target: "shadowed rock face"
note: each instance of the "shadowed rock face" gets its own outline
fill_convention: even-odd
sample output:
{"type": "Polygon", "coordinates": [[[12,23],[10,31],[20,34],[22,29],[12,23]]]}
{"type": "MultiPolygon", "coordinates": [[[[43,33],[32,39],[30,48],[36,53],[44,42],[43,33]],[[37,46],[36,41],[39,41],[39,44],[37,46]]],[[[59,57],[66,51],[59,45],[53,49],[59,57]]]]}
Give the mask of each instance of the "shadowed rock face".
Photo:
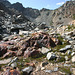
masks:
{"type": "Polygon", "coordinates": [[[9,7],[11,4],[8,0],[0,0],[0,2],[2,2],[5,6],[9,7]]]}
{"type": "Polygon", "coordinates": [[[10,6],[10,7],[15,9],[19,11],[19,12],[23,12],[24,10],[24,8],[22,4],[18,2],[13,4],[10,6]]]}
{"type": "Polygon", "coordinates": [[[4,55],[7,51],[7,44],[1,44],[0,47],[0,57],[4,55]]]}
{"type": "Polygon", "coordinates": [[[7,7],[1,2],[0,3],[0,10],[3,10],[4,12],[11,13],[7,7]]]}

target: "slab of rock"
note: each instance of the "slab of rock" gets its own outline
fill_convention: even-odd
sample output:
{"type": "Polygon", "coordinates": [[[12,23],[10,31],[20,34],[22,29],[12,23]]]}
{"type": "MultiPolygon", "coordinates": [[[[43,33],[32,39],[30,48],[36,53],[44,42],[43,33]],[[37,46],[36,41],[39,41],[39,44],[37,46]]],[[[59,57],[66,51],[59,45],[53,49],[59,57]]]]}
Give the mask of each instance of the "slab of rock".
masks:
{"type": "Polygon", "coordinates": [[[54,68],[53,72],[54,70],[54,72],[58,71],[58,67],[55,67],[57,68],[54,68]]]}
{"type": "Polygon", "coordinates": [[[50,52],[49,52],[46,57],[47,57],[48,60],[51,60],[56,59],[56,55],[54,53],[50,52]]]}
{"type": "Polygon", "coordinates": [[[68,61],[69,60],[68,56],[65,56],[65,60],[68,61]]]}
{"type": "Polygon", "coordinates": [[[44,47],[42,47],[41,51],[40,49],[41,53],[45,54],[49,52],[50,51],[52,50],[44,47]]]}
{"type": "Polygon", "coordinates": [[[72,57],[72,61],[74,64],[75,60],[75,56],[72,57]]]}
{"type": "Polygon", "coordinates": [[[27,58],[31,56],[32,57],[37,57],[41,55],[41,52],[38,50],[33,49],[31,48],[27,48],[27,49],[24,53],[24,57],[27,58]]]}
{"type": "Polygon", "coordinates": [[[52,70],[45,70],[46,73],[52,73],[52,70]]]}
{"type": "Polygon", "coordinates": [[[6,53],[3,55],[3,58],[8,57],[15,56],[16,54],[16,52],[15,51],[11,51],[6,53]]]}
{"type": "Polygon", "coordinates": [[[64,64],[64,68],[66,65],[66,67],[70,67],[72,65],[68,64],[64,64]]]}
{"type": "Polygon", "coordinates": [[[73,75],[75,75],[75,68],[70,69],[72,70],[73,75]]]}
{"type": "Polygon", "coordinates": [[[13,59],[10,58],[8,59],[0,60],[0,64],[7,64],[13,59]]]}
{"type": "Polygon", "coordinates": [[[14,67],[12,68],[17,67],[17,63],[15,62],[11,64],[11,67],[14,67]]]}
{"type": "Polygon", "coordinates": [[[12,63],[17,61],[19,59],[16,57],[13,59],[12,59],[8,65],[11,65],[12,63]]]}
{"type": "Polygon", "coordinates": [[[71,56],[74,56],[75,54],[75,52],[73,52],[72,51],[71,56]]]}
{"type": "Polygon", "coordinates": [[[8,41],[9,39],[9,37],[5,37],[4,39],[3,37],[3,41],[8,41]]]}
{"type": "Polygon", "coordinates": [[[33,67],[29,66],[30,67],[27,67],[23,69],[22,68],[23,75],[31,75],[29,74],[33,71],[33,67]]]}
{"type": "Polygon", "coordinates": [[[68,51],[67,50],[72,48],[71,45],[68,45],[66,46],[65,47],[60,49],[59,51],[62,52],[68,51]]]}

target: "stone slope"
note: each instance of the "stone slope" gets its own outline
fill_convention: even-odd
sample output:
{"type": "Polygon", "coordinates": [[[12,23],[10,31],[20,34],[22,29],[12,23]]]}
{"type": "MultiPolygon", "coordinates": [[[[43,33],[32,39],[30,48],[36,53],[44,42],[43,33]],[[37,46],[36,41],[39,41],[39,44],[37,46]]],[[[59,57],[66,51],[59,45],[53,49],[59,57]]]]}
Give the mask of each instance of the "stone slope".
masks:
{"type": "Polygon", "coordinates": [[[74,10],[75,12],[75,7],[74,9],[75,5],[75,1],[67,1],[67,2],[57,9],[53,10],[49,10],[44,8],[40,10],[36,9],[28,8],[24,8],[22,4],[20,3],[16,3],[11,5],[12,7],[13,8],[17,10],[27,17],[29,19],[32,21],[37,22],[47,22],[45,23],[49,26],[53,24],[55,26],[56,25],[63,24],[63,21],[65,25],[66,24],[71,20],[72,20],[72,15],[75,14],[74,10]],[[17,7],[18,5],[19,7],[20,8],[17,7]],[[64,22],[68,21],[67,22],[67,23],[64,22]]]}
{"type": "Polygon", "coordinates": [[[8,7],[9,4],[9,8],[13,10],[14,8],[14,12],[17,11],[21,13],[31,21],[35,22],[36,23],[41,22],[45,22],[48,26],[53,25],[55,26],[56,25],[64,24],[65,25],[70,21],[72,21],[72,17],[74,13],[75,15],[75,1],[68,1],[60,7],[54,10],[44,9],[46,8],[44,8],[40,10],[31,8],[27,8],[23,7],[23,5],[22,4],[18,2],[13,4],[10,4],[10,2],[6,0],[1,0],[4,5],[8,7]]]}

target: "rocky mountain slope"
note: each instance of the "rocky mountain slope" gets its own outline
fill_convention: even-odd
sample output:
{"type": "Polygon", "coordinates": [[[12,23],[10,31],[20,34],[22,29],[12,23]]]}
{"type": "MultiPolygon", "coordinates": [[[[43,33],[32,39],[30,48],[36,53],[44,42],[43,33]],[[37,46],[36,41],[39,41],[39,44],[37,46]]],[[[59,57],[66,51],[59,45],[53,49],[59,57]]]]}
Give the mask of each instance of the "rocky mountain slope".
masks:
{"type": "Polygon", "coordinates": [[[53,25],[55,26],[56,25],[64,24],[65,25],[70,21],[72,21],[73,14],[75,14],[74,10],[75,12],[75,7],[74,9],[75,5],[75,1],[68,1],[60,7],[58,9],[52,10],[46,9],[44,8],[40,10],[36,9],[28,8],[22,7],[24,6],[20,3],[19,2],[12,4],[6,0],[1,0],[1,1],[7,8],[9,6],[10,9],[12,9],[16,10],[21,13],[31,21],[35,22],[36,23],[41,22],[45,22],[48,26],[53,25]]]}
{"type": "Polygon", "coordinates": [[[57,25],[60,24],[66,25],[68,22],[72,21],[73,17],[73,14],[75,14],[75,1],[69,1],[64,4],[59,8],[54,11],[53,18],[53,23],[54,21],[57,25]]]}
{"type": "Polygon", "coordinates": [[[12,32],[16,32],[16,30],[18,34],[19,33],[19,29],[25,30],[34,29],[35,28],[35,24],[29,21],[29,19],[25,17],[22,13],[15,9],[10,7],[10,6],[11,4],[6,0],[1,0],[0,3],[0,34],[3,36],[7,36],[11,34],[12,32]],[[9,6],[9,7],[7,6],[8,4],[9,6]],[[34,27],[31,27],[32,26],[34,27]]]}
{"type": "Polygon", "coordinates": [[[17,75],[75,75],[75,20],[71,21],[73,17],[74,20],[75,18],[75,2],[67,2],[62,6],[59,8],[55,10],[51,10],[43,8],[44,9],[40,10],[29,8],[24,8],[22,4],[20,3],[16,3],[12,4],[6,0],[0,0],[0,75],[10,75],[8,74],[17,75]],[[51,26],[49,25],[54,25],[54,26],[58,25],[56,29],[52,29],[51,27],[47,27],[46,25],[51,26]],[[69,23],[69,25],[66,24],[69,23]],[[41,22],[43,23],[40,23],[41,22]]]}
{"type": "Polygon", "coordinates": [[[67,2],[57,9],[53,10],[46,10],[42,9],[42,11],[40,10],[41,15],[38,17],[36,19],[37,22],[42,22],[42,21],[46,22],[47,25],[55,25],[53,26],[62,24],[66,25],[68,22],[72,21],[72,17],[74,13],[75,15],[75,1],[69,1],[67,2]]]}

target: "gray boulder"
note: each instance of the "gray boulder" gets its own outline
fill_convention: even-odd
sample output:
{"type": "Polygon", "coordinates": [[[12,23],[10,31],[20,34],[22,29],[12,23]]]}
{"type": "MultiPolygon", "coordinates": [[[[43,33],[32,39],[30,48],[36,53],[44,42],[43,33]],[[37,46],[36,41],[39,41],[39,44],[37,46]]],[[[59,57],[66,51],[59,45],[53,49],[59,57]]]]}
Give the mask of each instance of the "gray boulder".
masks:
{"type": "Polygon", "coordinates": [[[48,60],[51,60],[56,59],[56,55],[54,53],[50,52],[49,52],[46,57],[47,57],[48,60]]]}
{"type": "Polygon", "coordinates": [[[13,59],[9,58],[8,59],[0,60],[0,65],[3,64],[7,64],[13,59]]]}
{"type": "Polygon", "coordinates": [[[54,68],[53,72],[54,70],[54,72],[58,71],[58,67],[55,67],[57,68],[54,68]]]}
{"type": "Polygon", "coordinates": [[[73,52],[72,51],[71,56],[75,55],[75,52],[73,52]]]}
{"type": "Polygon", "coordinates": [[[67,54],[70,55],[71,53],[70,49],[69,51],[68,49],[67,54]]]}
{"type": "Polygon", "coordinates": [[[45,70],[46,73],[52,73],[52,70],[45,70]]]}
{"type": "Polygon", "coordinates": [[[75,56],[72,57],[72,62],[75,63],[75,56]]]}
{"type": "Polygon", "coordinates": [[[49,63],[47,62],[43,62],[42,65],[43,68],[45,66],[49,63]]]}
{"type": "Polygon", "coordinates": [[[27,67],[23,69],[22,68],[23,75],[31,75],[29,74],[33,71],[33,67],[29,66],[30,67],[27,67]]]}
{"type": "Polygon", "coordinates": [[[3,37],[3,41],[8,41],[9,39],[9,37],[5,37],[4,39],[3,37]]]}
{"type": "Polygon", "coordinates": [[[71,45],[68,45],[66,46],[65,47],[60,49],[59,51],[62,52],[68,51],[67,50],[72,48],[71,45]]]}
{"type": "Polygon", "coordinates": [[[14,67],[12,68],[17,67],[17,63],[15,62],[11,64],[11,67],[14,67]]]}
{"type": "Polygon", "coordinates": [[[41,29],[45,29],[46,25],[45,21],[44,23],[43,21],[39,26],[38,28],[41,29]]]}
{"type": "Polygon", "coordinates": [[[44,54],[48,53],[48,52],[52,50],[44,47],[42,47],[41,52],[44,54]]]}
{"type": "Polygon", "coordinates": [[[69,60],[68,56],[65,56],[65,60],[68,61],[69,60]]]}
{"type": "Polygon", "coordinates": [[[17,61],[19,59],[16,57],[13,59],[12,59],[8,65],[11,65],[12,63],[17,61]]]}

